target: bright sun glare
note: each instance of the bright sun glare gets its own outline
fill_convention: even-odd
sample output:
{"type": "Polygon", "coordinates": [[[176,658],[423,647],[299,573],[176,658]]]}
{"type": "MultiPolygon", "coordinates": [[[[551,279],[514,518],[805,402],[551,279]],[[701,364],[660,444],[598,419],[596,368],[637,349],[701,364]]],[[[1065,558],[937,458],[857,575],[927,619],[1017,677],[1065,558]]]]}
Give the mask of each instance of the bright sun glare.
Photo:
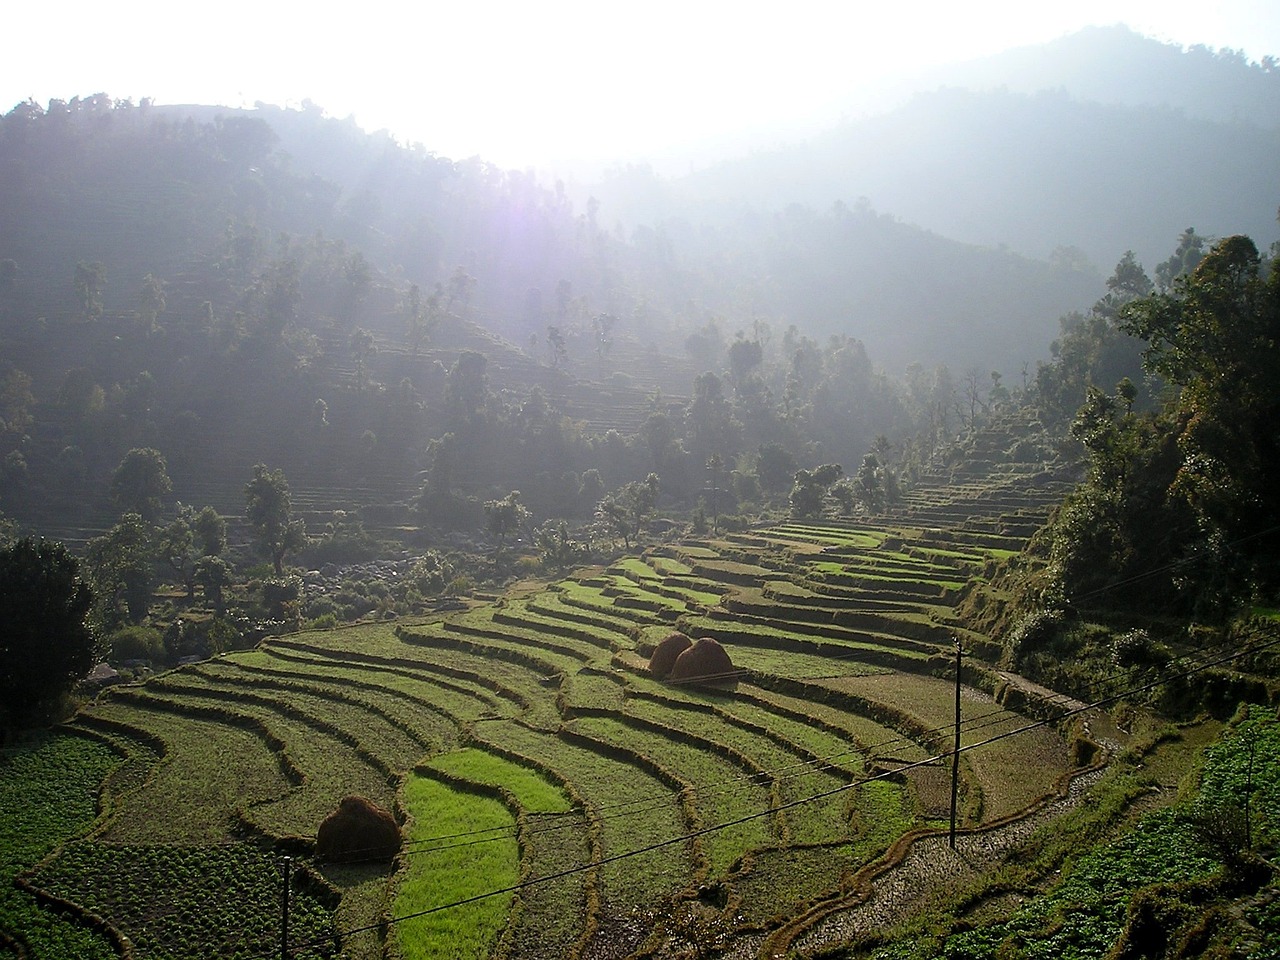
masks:
{"type": "Polygon", "coordinates": [[[837,117],[878,84],[944,63],[975,58],[1015,46],[1046,42],[1086,26],[1122,22],[1159,40],[1240,49],[1253,59],[1280,50],[1280,16],[1271,3],[1237,0],[1210,5],[1127,0],[1048,5],[1002,0],[964,4],[926,0],[912,4],[730,2],[723,0],[653,0],[643,3],[568,2],[404,5],[372,0],[333,13],[310,4],[227,2],[210,8],[148,0],[107,6],[77,2],[60,5],[59,19],[72,25],[69,31],[53,28],[48,12],[27,4],[5,14],[10,33],[33,41],[9,46],[0,86],[0,111],[30,96],[38,101],[104,92],[119,98],[248,106],[257,101],[296,106],[308,99],[336,117],[354,116],[364,129],[382,129],[451,158],[477,155],[504,166],[692,155],[713,141],[753,129],[789,136],[813,121],[837,117]]]}

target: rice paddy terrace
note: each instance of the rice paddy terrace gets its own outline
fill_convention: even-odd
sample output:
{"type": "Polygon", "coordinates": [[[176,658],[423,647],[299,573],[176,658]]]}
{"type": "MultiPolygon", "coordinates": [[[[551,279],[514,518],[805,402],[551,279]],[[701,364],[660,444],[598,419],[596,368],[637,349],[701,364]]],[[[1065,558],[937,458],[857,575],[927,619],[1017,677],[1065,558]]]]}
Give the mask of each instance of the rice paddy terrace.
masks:
{"type": "Polygon", "coordinates": [[[947,823],[950,800],[950,750],[955,689],[949,674],[957,638],[974,655],[963,675],[959,817],[965,832],[1018,817],[1064,790],[1072,768],[1065,736],[1047,725],[988,742],[1029,724],[1028,716],[1001,707],[1002,679],[979,662],[995,645],[953,622],[953,605],[964,585],[1021,540],[1062,488],[1015,472],[923,490],[886,523],[794,523],[654,548],[634,558],[429,620],[296,634],[103,694],[66,728],[0,767],[1,802],[31,820],[3,864],[19,885],[4,895],[1,949],[17,956],[278,957],[282,855],[295,859],[288,956],[369,958],[662,956],[689,949],[746,956],[814,940],[823,919],[865,878],[947,823]],[[393,866],[313,863],[313,841],[320,821],[348,794],[362,794],[405,818],[405,845],[393,866]],[[648,654],[672,630],[720,641],[739,672],[731,685],[669,684],[650,676],[648,654]],[[75,819],[40,820],[47,798],[15,773],[30,764],[69,796],[102,795],[75,819]],[[76,942],[70,955],[49,945],[76,942]]]}

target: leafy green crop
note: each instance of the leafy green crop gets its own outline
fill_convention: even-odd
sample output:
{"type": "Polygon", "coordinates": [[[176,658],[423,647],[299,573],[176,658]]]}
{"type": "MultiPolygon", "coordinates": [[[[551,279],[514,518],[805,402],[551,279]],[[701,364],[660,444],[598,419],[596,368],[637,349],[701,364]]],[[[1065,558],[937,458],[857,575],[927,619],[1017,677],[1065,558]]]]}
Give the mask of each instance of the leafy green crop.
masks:
{"type": "Polygon", "coordinates": [[[13,886],[14,876],[32,867],[59,844],[88,829],[96,816],[95,801],[102,781],[122,761],[104,745],[75,736],[44,734],[25,740],[5,752],[0,762],[0,931],[24,944],[32,958],[48,960],[114,957],[111,945],[105,938],[63,916],[40,908],[31,895],[13,886]]]}

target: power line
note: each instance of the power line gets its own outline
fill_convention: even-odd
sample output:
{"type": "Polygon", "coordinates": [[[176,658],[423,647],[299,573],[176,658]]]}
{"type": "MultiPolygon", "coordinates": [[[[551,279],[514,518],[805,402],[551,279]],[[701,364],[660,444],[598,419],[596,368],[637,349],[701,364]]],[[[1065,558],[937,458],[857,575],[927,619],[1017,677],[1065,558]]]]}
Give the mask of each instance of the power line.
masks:
{"type": "MultiPolygon", "coordinates": [[[[592,812],[611,810],[616,812],[592,818],[594,822],[602,822],[655,809],[676,797],[691,793],[702,797],[717,796],[733,790],[738,783],[783,783],[821,772],[834,765],[831,761],[845,757],[859,757],[868,762],[882,762],[890,758],[875,755],[872,751],[898,743],[918,743],[911,738],[903,735],[869,746],[865,756],[855,750],[770,769],[736,778],[715,789],[707,790],[693,784],[674,791],[637,798],[619,803],[594,807],[592,812]],[[787,776],[776,776],[780,772],[798,768],[809,768],[787,776]]],[[[516,836],[520,832],[514,825],[408,841],[418,849],[406,851],[406,856],[468,847],[516,836]],[[461,841],[428,847],[418,846],[447,840],[461,841]]],[[[1009,723],[1017,714],[1005,708],[999,709],[963,720],[960,729],[969,736],[980,730],[1009,723]]],[[[570,821],[526,830],[523,835],[534,836],[575,828],[577,823],[570,821]]],[[[1097,687],[1110,683],[1126,675],[1118,673],[1092,682],[1089,687],[1097,687]]],[[[953,725],[944,725],[922,732],[926,735],[939,734],[953,729],[953,725]]],[[[1216,657],[1215,649],[1226,649],[1231,643],[1225,642],[1198,655],[1216,657]]],[[[1064,694],[1052,694],[1047,700],[1079,701],[1064,694]]],[[[1183,657],[1183,661],[1194,662],[1193,658],[1183,657]]],[[[1048,722],[1057,722],[1060,718],[1050,718],[1048,722]]]]}
{"type": "Polygon", "coordinates": [[[323,940],[315,940],[292,947],[293,952],[315,946],[321,946],[335,939],[340,941],[361,933],[384,929],[393,925],[564,878],[701,837],[734,826],[773,815],[778,812],[827,798],[860,786],[945,760],[951,757],[1053,724],[1069,717],[1102,707],[1176,679],[1183,678],[1222,663],[1280,645],[1279,638],[1217,658],[1187,669],[1067,710],[1060,717],[1034,721],[1012,730],[999,733],[978,742],[907,764],[897,769],[862,778],[816,794],[775,805],[763,810],[652,843],[643,847],[528,880],[373,924],[341,931],[323,940]]]}

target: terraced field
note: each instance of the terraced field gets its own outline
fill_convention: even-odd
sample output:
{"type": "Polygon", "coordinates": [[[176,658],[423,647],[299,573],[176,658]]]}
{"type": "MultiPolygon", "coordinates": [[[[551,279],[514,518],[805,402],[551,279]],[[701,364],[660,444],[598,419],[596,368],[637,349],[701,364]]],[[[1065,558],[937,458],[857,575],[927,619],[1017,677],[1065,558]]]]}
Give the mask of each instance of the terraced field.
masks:
{"type": "MultiPolygon", "coordinates": [[[[399,957],[618,957],[754,941],[843,892],[855,873],[883,856],[907,831],[940,827],[949,813],[950,763],[938,760],[952,737],[954,642],[981,653],[991,641],[958,629],[951,609],[963,585],[1018,540],[1005,530],[1043,512],[1058,489],[1009,473],[1002,483],[921,494],[900,515],[876,524],[786,523],[744,534],[655,548],[635,558],[434,619],[297,634],[104,694],[69,725],[66,733],[107,744],[135,775],[111,781],[93,830],[22,869],[25,887],[100,922],[138,957],[270,956],[279,950],[275,859],[295,856],[299,895],[290,956],[399,957]],[[312,861],[315,830],[341,797],[355,792],[395,810],[407,825],[405,846],[394,866],[340,866],[312,861]],[[720,640],[739,672],[730,685],[669,684],[650,676],[647,659],[657,642],[674,629],[720,640]],[[237,878],[234,895],[255,906],[252,924],[225,904],[230,891],[204,894],[198,928],[178,924],[167,904],[201,867],[237,878]]],[[[1001,680],[972,657],[963,674],[960,820],[965,829],[1017,814],[1058,789],[1069,770],[1067,745],[1049,728],[984,743],[1027,722],[995,701],[1001,680]]]]}

